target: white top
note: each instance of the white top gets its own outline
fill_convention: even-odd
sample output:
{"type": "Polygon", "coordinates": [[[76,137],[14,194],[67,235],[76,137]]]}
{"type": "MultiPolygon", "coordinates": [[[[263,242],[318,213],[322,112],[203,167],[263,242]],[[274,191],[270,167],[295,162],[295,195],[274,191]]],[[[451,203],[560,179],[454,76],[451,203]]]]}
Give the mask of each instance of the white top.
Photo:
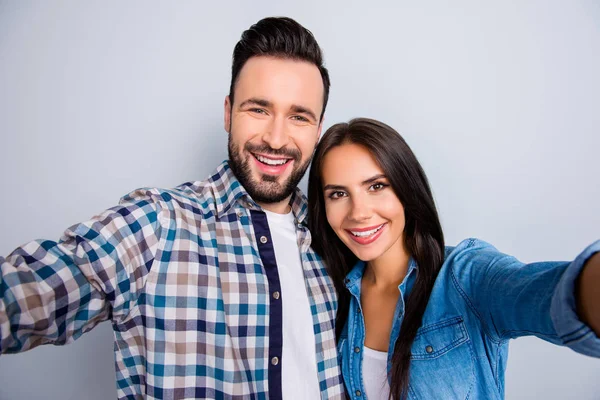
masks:
{"type": "Polygon", "coordinates": [[[387,400],[388,398],[390,389],[387,377],[387,352],[377,351],[364,346],[363,349],[363,360],[362,364],[363,380],[367,399],[371,400],[378,399],[387,400]]]}
{"type": "Polygon", "coordinates": [[[272,237],[281,288],[281,297],[277,300],[271,299],[271,301],[282,301],[283,327],[283,341],[281,362],[282,370],[282,393],[284,399],[320,399],[320,394],[316,356],[316,345],[312,317],[300,256],[300,250],[297,242],[295,221],[292,212],[285,214],[277,214],[265,210],[272,237]]]}

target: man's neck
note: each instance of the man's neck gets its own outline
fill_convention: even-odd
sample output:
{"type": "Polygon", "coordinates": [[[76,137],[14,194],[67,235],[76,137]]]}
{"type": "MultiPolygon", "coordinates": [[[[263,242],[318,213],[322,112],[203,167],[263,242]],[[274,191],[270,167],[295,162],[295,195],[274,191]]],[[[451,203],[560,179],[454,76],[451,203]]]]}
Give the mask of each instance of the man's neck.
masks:
{"type": "Polygon", "coordinates": [[[290,212],[291,211],[291,207],[289,203],[291,198],[291,196],[289,196],[289,197],[280,202],[272,203],[257,203],[259,206],[268,211],[279,214],[286,214],[290,212]]]}

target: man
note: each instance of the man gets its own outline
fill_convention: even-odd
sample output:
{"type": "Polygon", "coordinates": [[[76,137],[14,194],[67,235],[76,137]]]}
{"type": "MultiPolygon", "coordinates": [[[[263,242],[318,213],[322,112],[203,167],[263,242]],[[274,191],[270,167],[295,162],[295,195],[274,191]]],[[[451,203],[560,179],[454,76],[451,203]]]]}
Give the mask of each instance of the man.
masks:
{"type": "Polygon", "coordinates": [[[322,264],[310,247],[310,234],[305,225],[307,202],[296,186],[308,165],[317,142],[328,97],[329,79],[319,46],[310,32],[289,18],[265,18],[244,32],[234,51],[230,92],[225,101],[225,128],[229,135],[229,162],[222,163],[207,181],[184,184],[172,190],[149,188],[137,190],[124,197],[119,205],[84,223],[69,228],[59,242],[38,241],[25,244],[5,258],[0,257],[0,352],[17,353],[45,343],[68,344],[104,320],[111,320],[114,332],[118,397],[122,399],[145,398],[342,398],[343,392],[334,337],[335,292],[322,264]]]}

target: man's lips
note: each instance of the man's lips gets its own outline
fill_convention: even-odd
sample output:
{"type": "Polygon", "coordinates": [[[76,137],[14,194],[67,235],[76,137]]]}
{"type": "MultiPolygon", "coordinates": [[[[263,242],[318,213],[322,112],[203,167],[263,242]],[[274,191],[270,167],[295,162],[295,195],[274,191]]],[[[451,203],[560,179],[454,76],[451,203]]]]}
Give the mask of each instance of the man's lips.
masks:
{"type": "Polygon", "coordinates": [[[258,153],[251,153],[257,160],[265,164],[270,165],[281,165],[286,163],[293,159],[294,158],[282,156],[275,156],[258,153]]]}
{"type": "Polygon", "coordinates": [[[254,161],[260,171],[265,174],[270,175],[280,175],[285,172],[288,166],[292,164],[293,159],[288,157],[282,156],[274,156],[257,153],[251,153],[254,161]]]}

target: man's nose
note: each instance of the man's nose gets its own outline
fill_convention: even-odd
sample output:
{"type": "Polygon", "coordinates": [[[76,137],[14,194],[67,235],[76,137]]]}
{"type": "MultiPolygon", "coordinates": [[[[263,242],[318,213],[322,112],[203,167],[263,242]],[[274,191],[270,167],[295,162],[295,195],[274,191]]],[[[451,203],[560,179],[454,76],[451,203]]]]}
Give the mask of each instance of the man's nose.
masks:
{"type": "Polygon", "coordinates": [[[289,137],[287,131],[285,122],[285,118],[274,118],[269,125],[267,131],[263,135],[263,141],[268,144],[271,148],[276,149],[284,148],[289,142],[289,137]]]}

